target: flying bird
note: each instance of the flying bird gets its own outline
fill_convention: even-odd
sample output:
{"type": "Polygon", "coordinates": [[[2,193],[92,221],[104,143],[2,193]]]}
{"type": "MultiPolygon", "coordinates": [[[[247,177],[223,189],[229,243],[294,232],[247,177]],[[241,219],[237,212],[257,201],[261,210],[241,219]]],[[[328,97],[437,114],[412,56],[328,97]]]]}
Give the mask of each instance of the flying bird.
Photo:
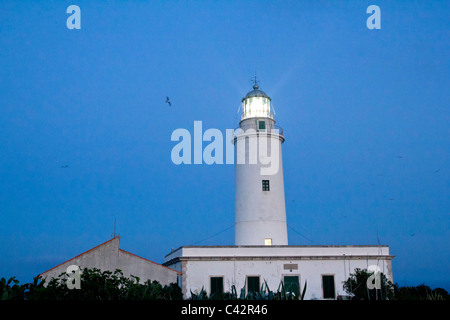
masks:
{"type": "Polygon", "coordinates": [[[166,104],[167,102],[170,107],[171,105],[171,103],[169,97],[166,96],[166,104]]]}
{"type": "Polygon", "coordinates": [[[68,165],[62,165],[61,168],[68,168],[68,165]]]}

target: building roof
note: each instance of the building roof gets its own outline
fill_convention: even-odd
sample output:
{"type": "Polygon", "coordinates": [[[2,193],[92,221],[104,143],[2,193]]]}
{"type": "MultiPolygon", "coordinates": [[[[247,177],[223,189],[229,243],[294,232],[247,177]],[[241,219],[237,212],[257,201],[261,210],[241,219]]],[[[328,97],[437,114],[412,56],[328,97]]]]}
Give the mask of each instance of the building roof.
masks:
{"type": "Polygon", "coordinates": [[[120,236],[117,236],[107,241],[92,248],[72,258],[57,265],[38,275],[42,275],[49,272],[54,269],[58,268],[60,266],[65,264],[66,263],[76,259],[102,246],[114,240],[120,236]]]}
{"type": "Polygon", "coordinates": [[[248,98],[255,97],[264,97],[269,99],[270,101],[270,98],[264,91],[260,90],[258,85],[256,83],[253,87],[253,90],[247,93],[247,94],[243,99],[243,100],[248,98]]]}
{"type": "Polygon", "coordinates": [[[376,247],[385,248],[389,248],[389,245],[377,244],[372,245],[273,245],[269,246],[263,245],[238,245],[240,246],[232,245],[219,245],[203,246],[199,246],[191,245],[181,246],[176,249],[174,249],[169,253],[164,256],[166,257],[177,251],[181,250],[184,248],[205,248],[203,249],[212,248],[372,248],[376,247]]]}
{"type": "Polygon", "coordinates": [[[293,260],[342,259],[355,259],[380,258],[391,259],[395,256],[389,254],[389,245],[275,245],[271,246],[257,245],[246,245],[244,246],[182,246],[166,255],[164,265],[170,265],[172,261],[177,261],[181,259],[217,260],[236,259],[252,260],[259,259],[293,260]]]}
{"type": "MultiPolygon", "coordinates": [[[[120,236],[117,236],[113,238],[90,249],[68,260],[63,262],[48,270],[38,275],[40,275],[41,276],[67,263],[76,259],[105,245],[117,239],[120,239],[120,236]]],[[[178,271],[163,265],[150,260],[144,258],[119,248],[119,252],[120,251],[124,253],[132,255],[145,261],[150,262],[161,267],[163,267],[176,272],[179,274],[182,274],[178,271]]]]}
{"type": "Polygon", "coordinates": [[[127,251],[123,250],[124,249],[119,249],[121,252],[132,255],[133,256],[141,259],[148,262],[152,263],[161,267],[163,267],[168,269],[172,271],[174,271],[181,275],[182,273],[178,271],[161,264],[155,262],[142,257],[127,251]]]}

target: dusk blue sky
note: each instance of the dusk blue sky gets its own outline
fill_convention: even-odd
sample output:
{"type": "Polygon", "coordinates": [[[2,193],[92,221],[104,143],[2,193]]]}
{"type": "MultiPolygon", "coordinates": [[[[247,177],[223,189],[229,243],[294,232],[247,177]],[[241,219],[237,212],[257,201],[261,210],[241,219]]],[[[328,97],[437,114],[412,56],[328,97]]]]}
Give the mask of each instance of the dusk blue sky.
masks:
{"type": "Polygon", "coordinates": [[[185,245],[234,245],[234,165],[176,165],[171,162],[172,132],[179,127],[193,132],[194,121],[202,121],[204,128],[231,129],[238,126],[237,113],[242,97],[251,89],[250,79],[256,72],[262,89],[273,99],[278,123],[284,130],[283,158],[289,245],[367,245],[381,243],[391,247],[394,282],[404,285],[426,284],[450,290],[450,196],[450,25],[449,20],[450,2],[440,1],[89,1],[0,1],[0,277],[16,276],[21,283],[111,238],[115,218],[123,249],[161,264],[170,249],[185,245]],[[68,30],[66,8],[73,3],[81,7],[81,30],[68,30]],[[381,8],[381,30],[368,30],[366,8],[373,3],[381,8]],[[169,95],[172,107],[164,102],[169,95]]]}

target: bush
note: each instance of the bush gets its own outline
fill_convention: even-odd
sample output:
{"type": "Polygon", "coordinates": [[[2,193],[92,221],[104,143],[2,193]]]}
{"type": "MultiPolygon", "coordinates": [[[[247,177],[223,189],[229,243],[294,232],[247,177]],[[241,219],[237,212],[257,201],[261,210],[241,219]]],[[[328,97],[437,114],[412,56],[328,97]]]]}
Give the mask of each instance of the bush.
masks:
{"type": "Polygon", "coordinates": [[[384,274],[380,272],[380,279],[381,289],[369,289],[367,285],[367,281],[373,274],[373,272],[363,269],[356,268],[355,273],[351,274],[343,286],[344,290],[354,298],[352,299],[361,300],[389,300],[393,299],[394,295],[394,286],[391,281],[388,280],[384,274]]]}
{"type": "Polygon", "coordinates": [[[415,287],[413,286],[407,286],[399,287],[397,283],[394,286],[394,291],[395,299],[400,300],[449,300],[449,296],[448,292],[444,289],[440,288],[436,288],[432,290],[430,287],[424,284],[415,287]]]}
{"type": "Polygon", "coordinates": [[[0,279],[0,298],[3,300],[104,300],[181,300],[182,296],[181,289],[174,283],[169,285],[163,286],[158,282],[149,280],[144,283],[140,283],[140,279],[132,275],[130,279],[124,276],[121,270],[109,271],[104,271],[94,268],[84,268],[80,276],[81,284],[81,289],[68,289],[67,282],[68,275],[65,273],[60,274],[57,278],[53,278],[47,283],[38,276],[34,279],[33,283],[27,283],[23,285],[19,285],[18,281],[14,277],[9,279],[7,282],[5,278],[0,279]]]}
{"type": "Polygon", "coordinates": [[[441,288],[436,288],[432,290],[430,287],[423,284],[415,287],[411,286],[412,287],[407,286],[401,287],[397,284],[393,284],[387,279],[383,273],[381,273],[381,289],[373,289],[371,290],[367,288],[367,280],[373,273],[364,269],[355,269],[355,273],[350,275],[348,279],[344,284],[344,288],[347,293],[353,296],[354,299],[363,300],[440,300],[449,300],[449,295],[447,291],[441,288]]]}

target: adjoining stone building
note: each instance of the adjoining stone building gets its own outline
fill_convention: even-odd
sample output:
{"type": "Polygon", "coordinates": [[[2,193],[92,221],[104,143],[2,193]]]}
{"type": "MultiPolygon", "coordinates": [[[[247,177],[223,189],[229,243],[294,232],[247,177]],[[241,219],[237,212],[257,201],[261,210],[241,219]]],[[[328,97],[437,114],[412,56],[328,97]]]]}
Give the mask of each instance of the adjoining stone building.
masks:
{"type": "Polygon", "coordinates": [[[120,237],[117,236],[109,240],[46,271],[41,274],[42,278],[49,280],[57,277],[62,273],[67,271],[68,266],[75,265],[81,268],[97,268],[103,271],[114,271],[119,268],[126,277],[130,278],[131,275],[138,277],[142,283],[148,280],[154,281],[155,280],[159,282],[163,285],[168,285],[171,283],[177,283],[177,278],[181,273],[170,268],[131,253],[120,248],[120,237]]]}

